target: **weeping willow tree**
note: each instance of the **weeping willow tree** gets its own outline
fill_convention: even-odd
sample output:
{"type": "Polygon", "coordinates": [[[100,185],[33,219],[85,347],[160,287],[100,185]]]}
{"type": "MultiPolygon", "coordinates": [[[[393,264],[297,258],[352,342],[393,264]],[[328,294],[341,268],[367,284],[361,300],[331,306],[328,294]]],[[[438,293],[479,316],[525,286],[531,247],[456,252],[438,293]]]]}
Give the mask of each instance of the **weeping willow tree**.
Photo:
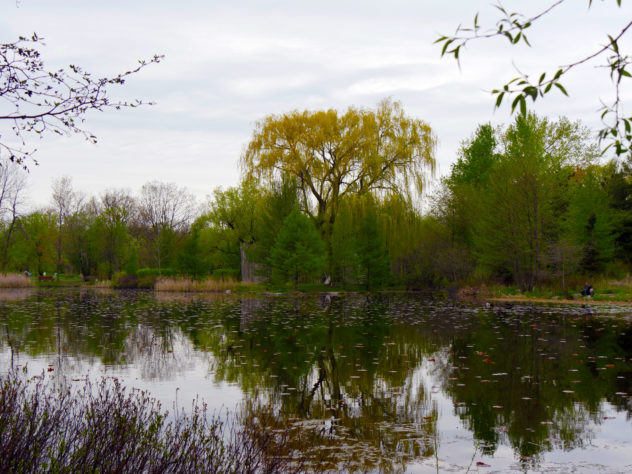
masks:
{"type": "Polygon", "coordinates": [[[267,185],[283,175],[295,177],[303,211],[311,216],[327,241],[337,216],[340,203],[345,197],[355,194],[371,193],[400,195],[409,200],[414,192],[421,192],[429,172],[434,172],[435,137],[429,125],[421,120],[409,117],[404,112],[400,103],[384,99],[374,111],[350,107],[344,114],[335,110],[319,111],[294,111],[280,115],[270,115],[258,122],[248,145],[241,158],[241,167],[246,178],[254,178],[267,185]]]}

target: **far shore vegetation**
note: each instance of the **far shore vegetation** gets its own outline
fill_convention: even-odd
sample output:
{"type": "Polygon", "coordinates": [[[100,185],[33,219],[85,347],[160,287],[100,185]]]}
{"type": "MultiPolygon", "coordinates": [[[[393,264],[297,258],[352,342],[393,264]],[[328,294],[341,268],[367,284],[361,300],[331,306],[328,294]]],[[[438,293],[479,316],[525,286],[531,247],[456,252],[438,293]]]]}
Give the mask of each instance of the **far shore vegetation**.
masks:
{"type": "Polygon", "coordinates": [[[525,297],[562,300],[576,298],[587,280],[596,290],[593,300],[632,301],[632,161],[620,156],[607,162],[589,129],[578,122],[520,114],[507,126],[479,125],[461,146],[451,172],[434,185],[430,194],[422,194],[433,175],[436,137],[427,123],[408,116],[397,101],[384,100],[374,109],[308,111],[269,116],[259,121],[241,158],[242,180],[239,185],[216,190],[202,208],[187,190],[172,183],[148,182],[136,193],[114,188],[98,196],[85,196],[74,189],[71,177],[62,177],[53,184],[50,206],[28,212],[23,209],[27,176],[21,168],[5,159],[0,167],[0,274],[0,287],[45,286],[87,286],[118,289],[220,293],[232,292],[400,291],[461,288],[488,297],[525,297]]]}

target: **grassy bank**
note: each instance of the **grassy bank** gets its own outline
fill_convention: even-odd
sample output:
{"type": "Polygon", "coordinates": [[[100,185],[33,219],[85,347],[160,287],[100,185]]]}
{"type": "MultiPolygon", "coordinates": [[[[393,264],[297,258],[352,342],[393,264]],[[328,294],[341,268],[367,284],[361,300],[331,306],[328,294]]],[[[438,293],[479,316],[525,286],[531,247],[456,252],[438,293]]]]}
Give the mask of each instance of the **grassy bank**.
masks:
{"type": "MultiPolygon", "coordinates": [[[[549,287],[543,286],[530,291],[522,291],[514,286],[498,286],[480,287],[478,293],[483,297],[503,299],[519,299],[577,301],[584,302],[587,300],[580,294],[583,287],[583,283],[577,283],[573,286],[563,290],[558,287],[549,287]]],[[[607,278],[603,277],[590,280],[590,284],[595,288],[595,294],[590,300],[596,302],[628,302],[632,303],[632,276],[629,275],[624,278],[620,279],[607,278]]]]}

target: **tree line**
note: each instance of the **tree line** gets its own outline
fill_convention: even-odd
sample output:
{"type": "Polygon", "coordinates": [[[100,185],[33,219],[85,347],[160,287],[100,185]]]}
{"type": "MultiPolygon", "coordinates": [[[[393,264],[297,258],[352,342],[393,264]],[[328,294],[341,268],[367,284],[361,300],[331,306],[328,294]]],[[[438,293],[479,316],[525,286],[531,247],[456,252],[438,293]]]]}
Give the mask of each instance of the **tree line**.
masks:
{"type": "Polygon", "coordinates": [[[462,143],[450,173],[437,184],[425,212],[420,211],[420,194],[434,168],[435,135],[425,122],[407,116],[399,103],[387,100],[370,110],[298,112],[268,116],[258,123],[241,159],[243,181],[238,186],[216,189],[207,204],[201,207],[187,190],[172,183],[148,182],[135,195],[126,190],[111,190],[89,198],[73,190],[71,178],[61,178],[53,184],[50,207],[21,214],[26,177],[21,169],[7,161],[1,167],[0,209],[2,213],[1,270],[80,274],[107,280],[122,274],[134,275],[144,268],[158,275],[186,275],[198,279],[223,276],[291,285],[329,281],[337,285],[371,289],[392,285],[419,287],[463,283],[495,282],[514,284],[527,291],[542,284],[565,287],[580,275],[621,274],[627,270],[632,247],[631,172],[629,162],[621,159],[604,163],[591,131],[578,122],[520,114],[508,126],[481,125],[462,143]]]}

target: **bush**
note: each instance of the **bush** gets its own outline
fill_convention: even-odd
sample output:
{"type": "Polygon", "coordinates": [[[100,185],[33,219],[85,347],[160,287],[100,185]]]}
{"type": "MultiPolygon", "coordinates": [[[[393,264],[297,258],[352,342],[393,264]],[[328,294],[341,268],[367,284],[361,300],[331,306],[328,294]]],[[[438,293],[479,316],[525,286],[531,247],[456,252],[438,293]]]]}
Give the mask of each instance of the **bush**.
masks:
{"type": "Polygon", "coordinates": [[[159,269],[157,268],[146,268],[148,267],[137,270],[136,274],[139,278],[148,277],[157,277],[162,276],[167,277],[171,276],[175,276],[179,273],[176,270],[168,267],[159,269]]]}
{"type": "MultiPolygon", "coordinates": [[[[170,415],[147,392],[134,389],[128,391],[117,378],[104,378],[95,385],[88,379],[83,384],[47,381],[44,374],[27,379],[25,374],[14,371],[0,377],[0,472],[25,473],[66,472],[166,472],[252,473],[263,472],[318,472],[324,469],[305,455],[295,457],[291,450],[301,438],[285,429],[276,429],[278,423],[269,410],[245,409],[239,418],[208,415],[205,405],[194,401],[189,413],[170,415]]],[[[303,437],[302,451],[307,453],[316,436],[303,437]]]]}
{"type": "Polygon", "coordinates": [[[220,268],[216,269],[212,272],[212,278],[216,280],[223,280],[228,279],[239,280],[240,274],[240,269],[220,268]]]}
{"type": "Polygon", "coordinates": [[[141,277],[137,275],[130,275],[121,273],[114,276],[113,281],[111,287],[118,289],[153,289],[156,282],[157,278],[156,276],[145,276],[141,277]]]}

